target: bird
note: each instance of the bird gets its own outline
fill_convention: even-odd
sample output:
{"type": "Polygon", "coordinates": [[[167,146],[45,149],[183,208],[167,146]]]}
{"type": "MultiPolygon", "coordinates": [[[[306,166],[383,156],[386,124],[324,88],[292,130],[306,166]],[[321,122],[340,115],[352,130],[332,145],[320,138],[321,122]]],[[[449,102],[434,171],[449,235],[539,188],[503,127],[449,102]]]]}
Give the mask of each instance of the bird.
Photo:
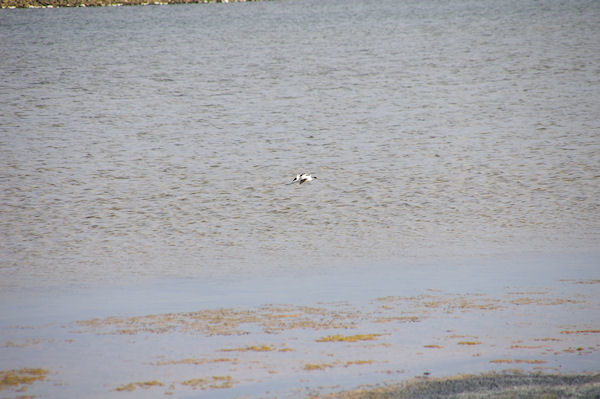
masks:
{"type": "Polygon", "coordinates": [[[300,180],[301,176],[304,175],[303,173],[301,174],[297,174],[294,178],[289,184],[292,184],[300,180]]]}
{"type": "Polygon", "coordinates": [[[303,174],[300,176],[300,180],[299,184],[301,184],[307,181],[311,181],[318,178],[316,177],[318,176],[313,176],[310,174],[303,174]]]}
{"type": "Polygon", "coordinates": [[[318,176],[313,176],[310,174],[302,173],[296,175],[290,184],[297,182],[300,184],[303,184],[304,182],[311,181],[318,178],[316,177],[318,176]]]}

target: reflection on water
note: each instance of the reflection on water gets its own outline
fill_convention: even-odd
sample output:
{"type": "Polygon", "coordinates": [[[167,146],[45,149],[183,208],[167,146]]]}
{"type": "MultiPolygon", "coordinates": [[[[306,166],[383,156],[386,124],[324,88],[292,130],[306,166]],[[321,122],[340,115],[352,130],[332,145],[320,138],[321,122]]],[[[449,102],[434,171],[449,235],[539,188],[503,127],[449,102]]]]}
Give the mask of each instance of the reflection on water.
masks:
{"type": "Polygon", "coordinates": [[[362,263],[408,256],[431,256],[595,247],[599,243],[600,155],[600,31],[598,2],[485,2],[308,1],[248,4],[94,9],[10,10],[2,11],[0,147],[1,181],[0,220],[3,285],[12,286],[27,278],[89,280],[137,275],[201,275],[253,270],[264,264],[281,267],[349,261],[362,263]],[[286,185],[297,172],[314,172],[320,180],[300,186],[286,185]]]}

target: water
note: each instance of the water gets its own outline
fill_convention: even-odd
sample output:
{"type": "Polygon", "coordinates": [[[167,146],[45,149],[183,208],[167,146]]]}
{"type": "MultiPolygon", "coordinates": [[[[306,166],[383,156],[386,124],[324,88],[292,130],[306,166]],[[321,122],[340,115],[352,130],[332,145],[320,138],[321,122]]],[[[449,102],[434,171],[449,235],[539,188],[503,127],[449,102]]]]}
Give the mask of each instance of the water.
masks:
{"type": "Polygon", "coordinates": [[[440,375],[516,367],[489,362],[495,359],[540,360],[555,372],[596,372],[600,350],[597,334],[576,332],[597,331],[600,219],[600,2],[593,0],[558,1],[426,0],[290,0],[253,3],[109,8],[0,10],[0,370],[41,366],[51,371],[47,381],[34,384],[27,394],[60,397],[116,397],[115,388],[125,383],[158,379],[166,386],[132,393],[140,397],[163,397],[173,383],[176,396],[230,397],[234,395],[297,397],[299,388],[338,384],[341,389],[429,373],[440,375]],[[112,316],[129,317],[224,308],[245,309],[257,319],[242,326],[249,334],[220,336],[199,331],[125,335],[82,329],[75,321],[112,316]],[[334,321],[351,308],[356,329],[291,328],[278,334],[263,332],[259,324],[271,308],[283,307],[310,319],[301,306],[315,306],[334,321]],[[240,363],[156,366],[162,360],[223,358],[222,348],[284,344],[295,351],[236,354],[240,363]],[[381,345],[321,347],[316,339],[328,334],[378,333],[381,345]],[[233,376],[233,390],[191,391],[182,381],[217,375],[233,376]],[[333,368],[325,373],[305,370],[306,363],[342,363],[373,358],[373,365],[333,368]],[[319,179],[301,186],[288,184],[298,172],[314,173],[319,179]],[[457,345],[454,335],[475,336],[482,343],[474,348],[457,345]],[[421,322],[374,320],[413,313],[421,322]],[[447,303],[433,313],[428,302],[447,303]],[[447,349],[425,350],[427,344],[439,344],[447,349]],[[396,298],[398,303],[377,301],[378,297],[396,298]],[[481,301],[502,306],[477,308],[481,301]],[[513,349],[515,342],[531,348],[513,349]]]}
{"type": "Polygon", "coordinates": [[[508,253],[594,250],[600,241],[600,4],[596,1],[412,1],[299,0],[256,3],[81,9],[0,10],[0,162],[1,288],[150,277],[198,277],[356,263],[508,253]],[[285,185],[301,170],[317,175],[319,180],[302,186],[285,185]]]}

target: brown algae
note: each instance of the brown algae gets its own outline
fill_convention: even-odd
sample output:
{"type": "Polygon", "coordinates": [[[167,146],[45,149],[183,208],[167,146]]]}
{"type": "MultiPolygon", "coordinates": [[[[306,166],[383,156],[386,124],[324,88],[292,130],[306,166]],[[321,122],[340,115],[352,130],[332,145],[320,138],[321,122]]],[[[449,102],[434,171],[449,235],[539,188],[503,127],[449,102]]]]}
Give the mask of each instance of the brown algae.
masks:
{"type": "Polygon", "coordinates": [[[316,329],[353,328],[360,314],[354,311],[347,311],[333,310],[321,307],[295,306],[277,307],[268,305],[253,309],[246,310],[230,309],[211,309],[194,312],[158,314],[123,318],[115,317],[77,321],[78,326],[104,334],[131,335],[146,333],[146,334],[158,334],[178,332],[191,333],[202,333],[208,336],[221,335],[229,336],[238,335],[246,335],[250,332],[244,329],[245,325],[257,325],[262,328],[265,333],[278,333],[285,330],[298,329],[316,329]]]}
{"type": "Polygon", "coordinates": [[[309,363],[304,365],[304,370],[310,371],[317,370],[324,370],[328,368],[334,367],[334,365],[328,363],[318,364],[309,363]]]}
{"type": "Polygon", "coordinates": [[[515,305],[529,305],[548,306],[552,306],[570,304],[580,304],[584,302],[572,299],[558,298],[543,298],[521,297],[518,298],[514,299],[510,302],[515,305]]]}
{"type": "Polygon", "coordinates": [[[600,329],[590,329],[588,330],[564,330],[559,333],[563,334],[593,334],[600,333],[600,329]]]}
{"type": "Polygon", "coordinates": [[[251,346],[250,346],[235,348],[222,349],[223,352],[251,352],[249,351],[256,352],[268,352],[276,350],[276,348],[272,346],[266,345],[253,345],[251,346]]]}
{"type": "Polygon", "coordinates": [[[233,387],[233,378],[230,376],[214,376],[207,378],[198,378],[186,380],[180,384],[191,387],[193,389],[197,389],[199,388],[203,390],[210,389],[225,389],[233,387]]]}
{"type": "Polygon", "coordinates": [[[345,367],[356,365],[370,365],[375,362],[372,360],[357,360],[353,361],[340,362],[328,363],[323,363],[319,364],[313,363],[308,363],[304,365],[303,369],[308,371],[319,370],[324,370],[338,366],[345,367]]]}
{"type": "Polygon", "coordinates": [[[116,388],[115,387],[115,391],[122,392],[128,392],[133,391],[138,388],[147,389],[151,388],[152,387],[161,387],[165,385],[161,382],[156,380],[151,380],[153,381],[134,382],[126,384],[124,384],[116,388]]]}
{"type": "Polygon", "coordinates": [[[490,363],[499,364],[543,364],[547,363],[546,361],[542,360],[538,360],[518,359],[494,359],[496,360],[491,360],[490,363]]]}
{"type": "Polygon", "coordinates": [[[45,380],[49,372],[48,370],[40,368],[21,368],[23,369],[4,370],[0,371],[0,390],[11,388],[21,388],[24,386],[29,385],[37,381],[45,380]]]}
{"type": "Polygon", "coordinates": [[[341,335],[333,335],[322,337],[316,340],[316,342],[352,342],[367,341],[371,341],[376,339],[382,334],[358,334],[354,335],[347,336],[341,335]]]}

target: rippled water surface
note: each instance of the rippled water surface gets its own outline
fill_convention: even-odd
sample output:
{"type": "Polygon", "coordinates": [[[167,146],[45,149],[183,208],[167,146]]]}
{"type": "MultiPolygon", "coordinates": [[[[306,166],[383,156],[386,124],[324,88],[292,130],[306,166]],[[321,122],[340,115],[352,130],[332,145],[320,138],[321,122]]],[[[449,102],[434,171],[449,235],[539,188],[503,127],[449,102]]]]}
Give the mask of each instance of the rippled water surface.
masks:
{"type": "Polygon", "coordinates": [[[121,279],[133,276],[198,276],[259,270],[266,265],[276,268],[385,261],[403,258],[493,254],[525,251],[590,250],[600,245],[600,1],[422,1],[296,0],[240,4],[0,11],[0,231],[1,287],[16,287],[29,281],[121,279]],[[319,180],[301,185],[287,185],[297,172],[315,173],[319,180]]]}

